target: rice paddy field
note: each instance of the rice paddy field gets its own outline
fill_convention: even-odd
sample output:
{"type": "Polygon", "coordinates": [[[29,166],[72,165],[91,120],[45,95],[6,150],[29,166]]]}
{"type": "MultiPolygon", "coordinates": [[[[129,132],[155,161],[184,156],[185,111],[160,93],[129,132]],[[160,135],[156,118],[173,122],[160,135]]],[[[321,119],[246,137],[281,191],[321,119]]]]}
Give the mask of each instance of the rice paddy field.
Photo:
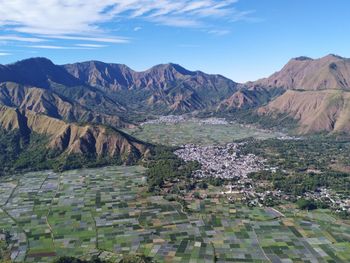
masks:
{"type": "Polygon", "coordinates": [[[172,145],[172,146],[192,143],[199,145],[213,145],[226,144],[236,140],[252,137],[260,139],[266,139],[281,136],[281,134],[245,126],[238,124],[217,125],[215,124],[205,124],[198,122],[190,120],[176,124],[172,123],[166,124],[165,123],[159,124],[148,124],[132,129],[126,130],[126,132],[131,134],[136,137],[145,141],[167,145],[172,145]]]}
{"type": "Polygon", "coordinates": [[[79,257],[101,253],[119,259],[121,254],[140,253],[153,257],[159,262],[340,262],[350,262],[350,223],[336,218],[327,210],[318,210],[314,212],[300,212],[291,207],[263,208],[249,208],[240,204],[228,204],[225,198],[219,198],[216,194],[219,189],[213,188],[208,189],[208,198],[191,200],[186,214],[180,203],[167,201],[160,196],[147,194],[145,188],[144,167],[108,167],[96,169],[70,171],[60,174],[49,172],[38,172],[2,178],[0,184],[0,228],[11,232],[12,256],[14,262],[50,262],[55,256],[68,255],[79,257]]]}

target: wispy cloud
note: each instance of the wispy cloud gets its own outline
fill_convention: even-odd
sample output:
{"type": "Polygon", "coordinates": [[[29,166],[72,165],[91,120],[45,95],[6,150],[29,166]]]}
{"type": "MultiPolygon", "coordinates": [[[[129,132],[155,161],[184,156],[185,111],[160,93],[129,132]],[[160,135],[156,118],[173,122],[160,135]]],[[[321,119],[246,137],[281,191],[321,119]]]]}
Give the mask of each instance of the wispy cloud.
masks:
{"type": "Polygon", "coordinates": [[[0,56],[8,56],[13,54],[5,52],[0,52],[0,56]]]}
{"type": "Polygon", "coordinates": [[[215,29],[213,30],[209,30],[207,31],[208,33],[213,35],[222,36],[230,34],[231,32],[230,30],[220,29],[215,29]]]}
{"type": "Polygon", "coordinates": [[[0,35],[0,41],[14,41],[25,42],[36,43],[40,42],[47,41],[47,40],[41,38],[29,37],[23,37],[15,35],[0,35]]]}
{"type": "Polygon", "coordinates": [[[90,49],[94,49],[91,47],[86,47],[70,46],[65,46],[49,45],[32,45],[28,46],[24,46],[26,47],[40,49],[49,49],[60,50],[64,50],[77,49],[75,50],[83,49],[81,50],[90,49]]]}
{"type": "MultiPolygon", "coordinates": [[[[34,42],[40,42],[48,38],[58,38],[70,40],[92,41],[97,42],[120,43],[127,43],[131,40],[121,37],[107,37],[110,33],[107,27],[103,26],[108,22],[135,18],[163,25],[179,27],[202,27],[211,21],[216,21],[219,19],[230,21],[244,19],[247,13],[237,11],[234,5],[238,0],[122,0],[105,0],[101,1],[91,0],[34,0],[30,1],[26,0],[0,0],[0,28],[4,29],[9,32],[13,32],[18,35],[25,34],[30,35],[33,37],[11,36],[2,36],[3,40],[34,42]]],[[[133,30],[137,31],[141,28],[137,27],[133,30]]]]}
{"type": "Polygon", "coordinates": [[[80,47],[95,48],[101,48],[106,47],[106,45],[96,44],[88,44],[85,43],[81,44],[76,44],[76,46],[80,47]]]}
{"type": "Polygon", "coordinates": [[[125,37],[114,37],[96,36],[92,36],[88,37],[84,36],[76,36],[58,35],[52,35],[54,36],[49,36],[56,39],[70,40],[89,41],[97,42],[110,43],[121,44],[130,42],[130,39],[125,37]]]}

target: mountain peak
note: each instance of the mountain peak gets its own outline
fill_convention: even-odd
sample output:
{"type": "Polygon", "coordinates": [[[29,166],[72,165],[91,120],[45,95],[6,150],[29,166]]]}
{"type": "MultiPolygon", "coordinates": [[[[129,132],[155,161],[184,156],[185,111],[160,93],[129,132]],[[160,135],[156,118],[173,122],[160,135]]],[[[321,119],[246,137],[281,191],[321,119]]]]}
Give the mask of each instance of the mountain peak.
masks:
{"type": "Polygon", "coordinates": [[[312,90],[324,90],[328,89],[343,90],[350,90],[350,73],[348,69],[350,65],[350,60],[334,54],[330,54],[324,57],[316,59],[312,59],[307,57],[303,57],[295,58],[290,61],[279,71],[267,78],[257,81],[253,85],[264,87],[289,89],[312,90]]]}
{"type": "Polygon", "coordinates": [[[336,60],[342,59],[340,60],[344,59],[345,59],[345,58],[335,54],[330,54],[326,56],[322,59],[328,59],[326,58],[331,59],[338,59],[336,60]]]}
{"type": "Polygon", "coordinates": [[[52,66],[55,64],[52,61],[44,57],[32,57],[34,58],[30,58],[18,61],[14,63],[8,64],[11,65],[25,65],[23,66],[30,65],[48,65],[52,66]]]}
{"type": "Polygon", "coordinates": [[[301,56],[299,57],[293,58],[293,60],[300,61],[306,61],[311,60],[309,61],[314,60],[312,58],[305,56],[301,56]]]}
{"type": "Polygon", "coordinates": [[[179,73],[183,75],[194,75],[195,73],[196,72],[192,71],[186,69],[178,64],[172,63],[169,63],[165,64],[160,64],[155,66],[148,70],[149,72],[156,71],[169,71],[179,73]]]}

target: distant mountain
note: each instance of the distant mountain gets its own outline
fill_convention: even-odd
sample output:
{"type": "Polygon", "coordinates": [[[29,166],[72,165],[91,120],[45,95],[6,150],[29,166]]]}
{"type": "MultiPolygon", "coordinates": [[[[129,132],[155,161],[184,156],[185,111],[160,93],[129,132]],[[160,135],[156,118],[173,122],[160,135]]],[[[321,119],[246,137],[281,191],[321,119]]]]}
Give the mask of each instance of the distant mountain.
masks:
{"type": "Polygon", "coordinates": [[[174,64],[165,64],[156,66],[144,72],[136,72],[124,65],[116,64],[110,64],[94,61],[66,65],[62,66],[73,76],[83,81],[87,84],[105,92],[112,98],[120,102],[127,101],[129,108],[136,110],[153,110],[165,112],[185,112],[203,109],[207,107],[213,107],[222,100],[226,98],[238,88],[236,83],[220,75],[211,75],[198,71],[189,71],[178,65],[174,64]]]}
{"type": "Polygon", "coordinates": [[[335,55],[329,55],[319,59],[313,59],[306,57],[301,57],[292,59],[283,67],[281,71],[277,72],[266,79],[262,79],[255,82],[247,83],[248,86],[262,87],[267,88],[282,88],[287,90],[291,89],[296,90],[326,90],[331,89],[350,90],[350,59],[345,58],[335,55]]]}
{"type": "Polygon", "coordinates": [[[32,58],[8,65],[0,66],[0,104],[11,107],[31,111],[69,122],[83,122],[109,125],[115,128],[131,126],[134,119],[142,119],[149,115],[179,114],[197,111],[215,112],[222,111],[233,115],[237,111],[248,111],[276,118],[287,116],[299,121],[300,127],[299,132],[329,131],[348,131],[345,124],[338,126],[340,117],[346,113],[347,92],[350,91],[350,60],[336,55],[329,55],[319,59],[301,57],[292,59],[278,72],[265,79],[243,84],[236,83],[220,75],[212,75],[197,71],[191,71],[173,63],[157,65],[143,72],[137,72],[122,64],[110,64],[97,61],[91,61],[59,66],[44,58],[32,58]],[[342,91],[341,96],[335,96],[332,91],[342,91]],[[304,91],[313,91],[316,93],[308,93],[304,91]],[[315,107],[318,111],[316,115],[315,107]]]}
{"type": "Polygon", "coordinates": [[[6,65],[0,65],[0,82],[14,82],[20,84],[34,86],[48,89],[55,83],[68,87],[83,86],[83,82],[67,73],[63,68],[55,65],[49,60],[45,58],[32,58],[24,60],[12,64],[6,65]]]}
{"type": "Polygon", "coordinates": [[[121,116],[126,110],[122,105],[107,96],[99,90],[86,84],[73,76],[60,66],[54,65],[50,60],[43,58],[32,58],[8,65],[0,66],[0,103],[7,106],[16,107],[23,109],[29,109],[40,113],[44,113],[52,117],[63,119],[68,121],[93,122],[111,125],[115,127],[124,127],[129,125],[121,116]]]}
{"type": "Polygon", "coordinates": [[[30,110],[39,113],[48,115],[48,116],[72,122],[82,122],[106,124],[115,127],[129,127],[130,125],[117,115],[107,114],[102,111],[93,110],[87,107],[82,105],[78,102],[67,98],[51,90],[33,87],[10,82],[0,83],[0,104],[11,107],[15,107],[24,110],[30,110]]]}
{"type": "Polygon", "coordinates": [[[45,142],[45,148],[50,150],[55,157],[67,157],[73,154],[85,156],[95,156],[95,158],[100,158],[104,157],[118,159],[125,163],[133,163],[144,157],[150,151],[151,146],[128,135],[118,130],[104,126],[88,124],[84,125],[80,125],[66,122],[27,110],[20,110],[4,106],[0,106],[0,130],[8,132],[19,132],[21,137],[26,139],[26,144],[31,144],[30,139],[32,134],[36,134],[42,137],[41,142],[45,142]]]}

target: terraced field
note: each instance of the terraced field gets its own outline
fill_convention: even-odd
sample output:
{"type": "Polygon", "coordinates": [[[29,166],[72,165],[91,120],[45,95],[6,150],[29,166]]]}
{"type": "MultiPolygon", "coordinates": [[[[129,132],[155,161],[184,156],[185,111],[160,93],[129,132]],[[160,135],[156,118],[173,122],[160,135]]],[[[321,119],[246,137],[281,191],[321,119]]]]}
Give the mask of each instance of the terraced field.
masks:
{"type": "Polygon", "coordinates": [[[282,134],[261,130],[256,128],[243,126],[239,124],[216,125],[214,124],[204,124],[189,120],[178,124],[171,123],[167,124],[164,123],[160,124],[146,124],[141,127],[127,130],[130,134],[145,141],[167,145],[179,145],[191,143],[199,145],[220,145],[229,143],[233,141],[252,137],[260,139],[264,139],[273,138],[281,135],[282,134]]]}
{"type": "Polygon", "coordinates": [[[237,204],[230,204],[216,196],[218,189],[212,188],[208,190],[208,198],[191,200],[188,213],[183,212],[183,207],[178,202],[169,202],[159,196],[153,196],[145,193],[143,167],[107,167],[96,169],[71,171],[60,174],[49,172],[31,173],[2,179],[0,186],[0,228],[9,230],[12,237],[12,258],[18,262],[48,262],[58,255],[84,256],[95,254],[113,255],[117,259],[124,253],[143,253],[153,257],[160,262],[313,262],[350,262],[350,224],[335,218],[326,210],[309,213],[305,212],[301,213],[290,207],[279,207],[277,211],[271,208],[250,208],[237,204]]]}

